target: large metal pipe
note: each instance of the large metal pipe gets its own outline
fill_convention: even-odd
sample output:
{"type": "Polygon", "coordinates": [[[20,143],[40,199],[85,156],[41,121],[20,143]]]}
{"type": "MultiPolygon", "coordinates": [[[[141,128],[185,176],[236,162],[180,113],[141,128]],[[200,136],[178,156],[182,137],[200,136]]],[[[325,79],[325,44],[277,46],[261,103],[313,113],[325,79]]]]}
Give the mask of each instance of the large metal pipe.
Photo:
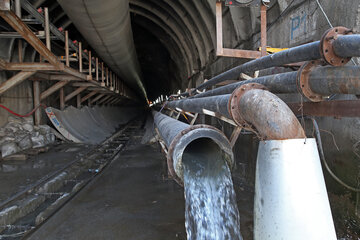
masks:
{"type": "Polygon", "coordinates": [[[198,99],[189,99],[167,102],[166,107],[173,109],[180,109],[184,111],[199,113],[206,113],[206,111],[212,111],[234,120],[240,127],[247,126],[254,126],[262,139],[283,139],[304,138],[305,134],[303,129],[293,112],[290,109],[280,98],[266,90],[261,84],[251,83],[242,86],[236,89],[232,94],[200,98],[198,99]]]}
{"type": "Polygon", "coordinates": [[[194,141],[201,138],[206,138],[211,140],[217,144],[221,150],[224,158],[231,170],[234,162],[232,148],[226,136],[220,130],[208,125],[195,125],[191,126],[155,111],[153,111],[154,122],[160,134],[168,149],[167,156],[167,162],[169,171],[173,178],[181,185],[183,181],[183,175],[182,156],[186,147],[194,141]]]}
{"type": "Polygon", "coordinates": [[[325,67],[316,68],[310,72],[309,79],[309,86],[312,91],[316,93],[324,96],[328,96],[332,94],[351,94],[360,95],[360,67],[356,66],[351,66],[333,67],[327,66],[325,67]]]}
{"type": "Polygon", "coordinates": [[[360,57],[360,49],[359,45],[360,41],[360,35],[356,34],[358,35],[353,35],[343,36],[345,35],[338,36],[338,38],[332,43],[335,54],[343,58],[354,57],[360,57]]]}
{"type": "Polygon", "coordinates": [[[297,87],[296,82],[297,76],[297,72],[290,72],[286,73],[283,73],[265,76],[252,79],[244,81],[241,81],[224,86],[211,90],[201,93],[191,97],[192,98],[201,98],[205,97],[218,95],[229,94],[233,92],[237,88],[243,85],[251,83],[256,83],[261,84],[267,87],[270,92],[277,93],[290,93],[297,92],[297,87]]]}
{"type": "Polygon", "coordinates": [[[106,62],[108,66],[124,80],[129,86],[140,94],[146,97],[146,93],[145,88],[141,80],[141,73],[140,68],[136,54],[131,27],[129,9],[129,0],[85,0],[81,1],[65,0],[58,0],[59,3],[79,31],[102,59],[106,62]]]}
{"type": "MultiPolygon", "coordinates": [[[[284,73],[266,76],[238,82],[214,89],[191,97],[193,99],[232,93],[235,89],[243,85],[251,83],[256,83],[264,85],[269,91],[276,94],[287,93],[292,93],[303,92],[303,88],[298,88],[301,84],[299,79],[305,76],[305,80],[301,79],[312,94],[305,93],[305,96],[309,96],[309,99],[313,101],[310,97],[310,95],[320,95],[319,100],[324,96],[328,96],[334,94],[351,94],[360,95],[360,66],[343,66],[339,67],[325,66],[317,66],[315,63],[310,70],[302,68],[297,72],[284,73]]],[[[311,62],[306,65],[313,65],[311,62]]]]}
{"type": "MultiPolygon", "coordinates": [[[[327,52],[323,45],[324,41],[322,40],[295,47],[257,59],[248,62],[244,64],[231,69],[214,77],[200,85],[196,89],[192,91],[192,94],[196,94],[196,90],[202,90],[226,80],[237,79],[240,73],[247,73],[272,67],[281,66],[285,64],[321,59],[322,58],[327,59],[327,56],[324,56],[323,50],[327,52]]],[[[334,57],[340,58],[355,57],[360,56],[359,46],[360,42],[360,35],[336,35],[331,41],[330,46],[335,53],[334,57]],[[342,53],[343,49],[345,53],[342,53]]],[[[331,29],[338,34],[337,29],[346,29],[341,27],[331,29]]],[[[189,93],[182,93],[181,96],[189,96],[189,93]]],[[[342,34],[349,34],[351,31],[346,32],[342,34]]],[[[342,60],[342,64],[347,63],[342,60]]],[[[325,42],[326,45],[329,42],[325,42]]]]}

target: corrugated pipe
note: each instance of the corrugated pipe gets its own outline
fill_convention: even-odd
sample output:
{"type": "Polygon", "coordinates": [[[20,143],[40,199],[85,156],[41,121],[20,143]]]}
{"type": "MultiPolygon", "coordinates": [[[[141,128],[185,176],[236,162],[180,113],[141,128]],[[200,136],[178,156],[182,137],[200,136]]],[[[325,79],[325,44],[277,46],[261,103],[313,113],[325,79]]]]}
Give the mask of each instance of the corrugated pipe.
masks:
{"type": "Polygon", "coordinates": [[[209,139],[216,143],[219,146],[230,169],[232,169],[234,159],[231,145],[225,135],[217,129],[208,125],[195,125],[191,126],[182,122],[155,111],[153,111],[154,122],[167,148],[167,162],[169,171],[173,178],[182,186],[183,178],[182,156],[186,147],[193,143],[196,140],[202,138],[209,139]]]}

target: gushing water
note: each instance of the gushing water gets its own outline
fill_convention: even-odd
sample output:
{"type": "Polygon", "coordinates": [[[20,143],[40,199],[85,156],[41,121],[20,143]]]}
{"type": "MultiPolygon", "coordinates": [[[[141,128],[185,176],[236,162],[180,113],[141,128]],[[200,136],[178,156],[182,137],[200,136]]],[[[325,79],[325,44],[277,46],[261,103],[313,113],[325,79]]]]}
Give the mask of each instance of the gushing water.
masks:
{"type": "Polygon", "coordinates": [[[183,164],[185,196],[185,223],[188,240],[223,240],[227,239],[236,240],[242,240],[240,229],[240,219],[236,201],[236,198],[229,168],[226,163],[218,146],[210,140],[206,139],[198,139],[189,145],[186,149],[183,155],[183,164]]]}

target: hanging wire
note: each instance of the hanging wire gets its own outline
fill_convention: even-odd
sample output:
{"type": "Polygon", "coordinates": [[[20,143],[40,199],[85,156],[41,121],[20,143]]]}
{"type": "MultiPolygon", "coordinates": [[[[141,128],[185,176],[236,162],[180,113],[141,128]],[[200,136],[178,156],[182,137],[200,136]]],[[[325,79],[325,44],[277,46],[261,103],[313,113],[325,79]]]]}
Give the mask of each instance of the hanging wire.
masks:
{"type": "Polygon", "coordinates": [[[319,7],[327,21],[330,27],[333,28],[333,26],[328,17],[322,6],[319,1],[320,0],[316,0],[317,3],[319,7]]]}
{"type": "Polygon", "coordinates": [[[323,149],[322,144],[320,132],[318,125],[315,119],[315,118],[312,117],[308,119],[311,119],[314,127],[315,132],[315,136],[318,147],[320,158],[322,161],[326,169],[333,179],[346,188],[354,192],[360,193],[360,189],[359,188],[355,188],[350,186],[344,182],[338,177],[335,174],[329,167],[325,158],[323,149]]]}

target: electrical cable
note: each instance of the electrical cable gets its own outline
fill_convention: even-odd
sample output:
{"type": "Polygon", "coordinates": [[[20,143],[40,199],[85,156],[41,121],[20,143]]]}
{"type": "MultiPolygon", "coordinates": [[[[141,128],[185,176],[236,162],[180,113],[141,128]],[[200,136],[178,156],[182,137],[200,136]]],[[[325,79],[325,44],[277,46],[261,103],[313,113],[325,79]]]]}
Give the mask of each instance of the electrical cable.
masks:
{"type": "Polygon", "coordinates": [[[10,109],[5,106],[0,104],[0,108],[2,108],[9,112],[10,113],[18,117],[25,118],[31,116],[39,107],[43,107],[44,109],[47,108],[46,105],[42,104],[40,104],[28,113],[24,115],[16,113],[10,109]]]}
{"type": "Polygon", "coordinates": [[[311,119],[315,130],[315,136],[319,152],[320,156],[320,158],[322,161],[326,169],[333,179],[346,188],[354,192],[360,192],[360,190],[359,188],[355,188],[350,186],[344,182],[338,177],[333,172],[328,165],[325,158],[323,149],[322,144],[320,132],[318,125],[314,117],[309,118],[311,119]]]}

